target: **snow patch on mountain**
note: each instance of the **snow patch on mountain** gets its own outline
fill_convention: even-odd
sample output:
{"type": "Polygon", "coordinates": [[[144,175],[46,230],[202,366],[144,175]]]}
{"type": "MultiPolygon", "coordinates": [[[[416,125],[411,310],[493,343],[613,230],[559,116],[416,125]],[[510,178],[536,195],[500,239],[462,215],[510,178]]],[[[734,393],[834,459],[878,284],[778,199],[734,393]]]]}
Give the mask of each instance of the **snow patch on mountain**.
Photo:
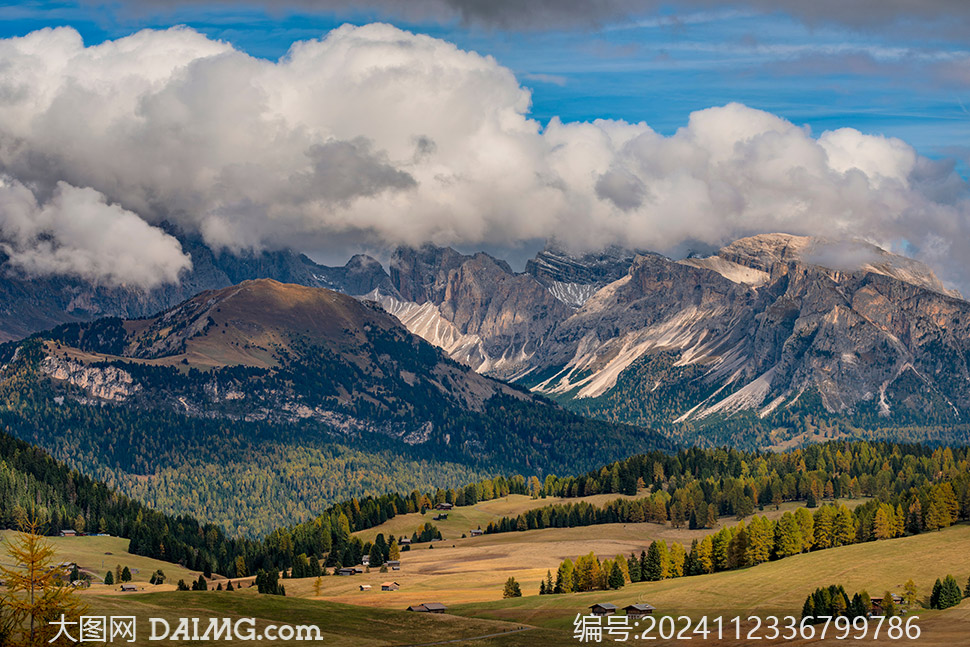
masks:
{"type": "Polygon", "coordinates": [[[557,281],[553,281],[551,285],[547,288],[552,295],[567,305],[578,308],[585,304],[602,286],[595,284],[591,284],[569,283],[557,281]]]}

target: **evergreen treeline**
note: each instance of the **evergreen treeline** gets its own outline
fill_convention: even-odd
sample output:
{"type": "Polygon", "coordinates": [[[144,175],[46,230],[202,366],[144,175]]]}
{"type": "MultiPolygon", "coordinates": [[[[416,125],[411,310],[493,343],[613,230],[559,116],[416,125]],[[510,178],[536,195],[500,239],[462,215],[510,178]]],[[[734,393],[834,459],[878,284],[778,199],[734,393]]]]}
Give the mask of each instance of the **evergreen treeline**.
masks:
{"type": "MultiPolygon", "coordinates": [[[[676,542],[669,545],[663,540],[654,541],[639,557],[632,553],[628,559],[620,556],[601,564],[593,553],[577,559],[575,565],[569,558],[560,564],[555,582],[543,586],[540,593],[565,593],[618,587],[625,582],[653,581],[705,574],[748,567],[806,552],[901,536],[906,532],[906,517],[899,506],[895,510],[888,504],[873,500],[851,510],[845,505],[825,504],[813,512],[806,508],[799,508],[794,512],[785,512],[776,522],[764,516],[754,516],[747,524],[743,521],[693,541],[689,551],[676,542]],[[614,581],[610,576],[614,565],[623,574],[623,581],[614,581]],[[883,516],[886,520],[885,530],[880,525],[883,516]]],[[[955,522],[959,516],[950,482],[930,486],[927,495],[932,505],[946,511],[938,529],[955,522]]],[[[961,593],[955,581],[950,578],[934,588],[934,599],[951,600],[961,593]]],[[[844,609],[849,609],[849,600],[846,596],[844,609]]],[[[914,506],[918,507],[919,498],[914,498],[914,506]]]]}
{"type": "Polygon", "coordinates": [[[550,572],[547,572],[547,578],[540,586],[540,595],[590,591],[622,588],[628,582],[640,582],[640,562],[632,554],[629,561],[620,554],[613,559],[607,559],[601,562],[594,552],[577,557],[575,562],[568,558],[561,562],[554,583],[550,572]]]}
{"type": "MultiPolygon", "coordinates": [[[[936,580],[930,598],[930,608],[935,609],[946,609],[960,604],[965,596],[955,578],[951,575],[947,575],[945,578],[936,580]]],[[[970,582],[968,582],[968,589],[970,589],[970,582]]]]}
{"type": "Polygon", "coordinates": [[[585,502],[542,507],[492,523],[486,532],[502,532],[550,527],[567,527],[620,522],[670,522],[675,527],[712,528],[720,517],[744,518],[765,507],[789,501],[804,501],[812,509],[827,499],[873,497],[887,506],[862,508],[856,512],[866,514],[858,540],[888,538],[901,517],[906,531],[912,533],[946,527],[953,519],[970,517],[970,448],[933,448],[920,445],[839,441],[779,453],[693,448],[670,454],[659,452],[638,455],[577,477],[548,476],[534,490],[539,496],[580,497],[605,493],[632,495],[647,487],[652,494],[635,500],[619,499],[599,507],[585,502]],[[947,483],[942,489],[931,486],[947,483]]]}
{"type": "MultiPolygon", "coordinates": [[[[802,618],[815,618],[819,622],[824,621],[819,618],[844,616],[849,618],[866,617],[872,612],[873,608],[871,598],[865,590],[854,594],[850,599],[842,585],[833,585],[817,589],[806,598],[801,614],[802,618]]],[[[892,596],[888,594],[888,599],[883,600],[882,612],[889,616],[896,615],[896,609],[892,596]]]]}

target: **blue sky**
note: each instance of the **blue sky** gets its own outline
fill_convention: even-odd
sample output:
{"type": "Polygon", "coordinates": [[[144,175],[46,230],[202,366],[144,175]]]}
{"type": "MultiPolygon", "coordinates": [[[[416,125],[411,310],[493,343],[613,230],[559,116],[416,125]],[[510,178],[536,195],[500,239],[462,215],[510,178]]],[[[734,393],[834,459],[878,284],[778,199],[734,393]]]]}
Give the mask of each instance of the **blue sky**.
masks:
{"type": "Polygon", "coordinates": [[[0,36],[21,35],[46,26],[69,25],[80,31],[88,44],[123,36],[139,29],[185,24],[256,56],[275,59],[283,55],[293,41],[319,37],[340,24],[382,20],[410,30],[440,37],[467,49],[490,55],[515,72],[522,84],[533,90],[533,116],[544,123],[556,115],[565,121],[611,118],[645,122],[667,134],[684,125],[691,111],[734,101],[775,113],[817,132],[842,127],[903,138],[928,157],[957,159],[964,175],[970,152],[970,81],[968,44],[938,36],[931,28],[907,28],[905,21],[891,29],[860,30],[825,22],[808,24],[783,14],[767,14],[728,5],[703,9],[673,6],[629,19],[610,20],[595,28],[572,27],[516,31],[486,26],[466,26],[457,21],[424,16],[418,21],[404,21],[378,10],[363,13],[297,9],[271,11],[235,3],[181,5],[175,9],[132,10],[86,3],[40,1],[0,4],[0,36]]]}

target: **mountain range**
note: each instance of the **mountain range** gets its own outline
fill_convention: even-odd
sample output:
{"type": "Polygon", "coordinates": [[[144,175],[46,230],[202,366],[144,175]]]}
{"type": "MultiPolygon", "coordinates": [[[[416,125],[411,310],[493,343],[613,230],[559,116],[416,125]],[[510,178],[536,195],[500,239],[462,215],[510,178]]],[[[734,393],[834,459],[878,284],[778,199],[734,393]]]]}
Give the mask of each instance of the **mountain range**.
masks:
{"type": "MultiPolygon", "coordinates": [[[[170,306],[193,290],[219,288],[258,277],[335,290],[379,306],[414,333],[475,372],[526,387],[586,416],[659,429],[693,443],[740,442],[747,446],[774,446],[809,440],[815,435],[878,428],[946,427],[945,434],[962,434],[970,409],[970,305],[923,264],[860,241],[839,241],[783,234],[765,234],[735,241],[711,255],[674,260],[648,251],[617,248],[577,255],[550,244],[517,273],[504,261],[483,253],[468,255],[433,245],[393,250],[387,268],[370,256],[356,255],[344,267],[327,267],[287,251],[244,256],[217,254],[190,238],[184,246],[193,255],[194,269],[180,285],[143,294],[55,281],[31,303],[17,297],[17,279],[0,280],[0,290],[10,294],[0,328],[10,338],[64,318],[85,319],[101,313],[135,318],[170,306]],[[47,315],[33,319],[15,314],[28,310],[47,315]],[[73,307],[60,307],[70,295],[73,307]]],[[[237,330],[239,345],[266,346],[237,330]]],[[[136,355],[160,351],[150,345],[131,347],[136,355]]]]}
{"type": "Polygon", "coordinates": [[[554,248],[541,252],[520,275],[482,256],[461,257],[429,248],[396,252],[389,274],[398,294],[377,297],[412,330],[482,372],[506,378],[550,396],[587,415],[683,432],[690,441],[731,442],[771,446],[817,430],[817,425],[804,425],[805,415],[867,427],[962,425],[970,414],[970,304],[942,284],[927,266],[863,242],[771,234],[737,240],[710,256],[673,260],[657,254],[611,250],[599,256],[571,257],[554,248]],[[422,267],[421,273],[395,271],[396,266],[422,267]]]}

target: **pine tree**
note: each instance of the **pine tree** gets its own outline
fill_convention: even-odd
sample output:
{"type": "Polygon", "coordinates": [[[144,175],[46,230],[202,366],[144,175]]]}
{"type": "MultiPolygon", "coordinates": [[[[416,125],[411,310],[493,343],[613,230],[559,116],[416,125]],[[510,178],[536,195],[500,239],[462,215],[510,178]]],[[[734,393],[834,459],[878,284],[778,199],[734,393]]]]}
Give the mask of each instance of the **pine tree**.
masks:
{"type": "Polygon", "coordinates": [[[314,589],[314,597],[320,597],[322,593],[322,577],[318,576],[315,581],[313,591],[314,589]]]}
{"type": "Polygon", "coordinates": [[[513,577],[509,577],[504,586],[503,594],[503,598],[513,598],[522,596],[520,585],[513,577]]]}
{"type": "Polygon", "coordinates": [[[855,540],[855,522],[851,511],[847,506],[841,505],[837,513],[833,524],[834,546],[840,546],[852,544],[855,540]]]}
{"type": "Polygon", "coordinates": [[[229,580],[226,589],[227,592],[231,592],[235,590],[233,584],[231,580],[229,580]]]}
{"type": "Polygon", "coordinates": [[[969,577],[965,588],[963,593],[963,597],[966,598],[970,597],[970,579],[969,577]]]}
{"type": "Polygon", "coordinates": [[[884,540],[893,537],[893,526],[885,505],[880,505],[876,511],[873,520],[873,538],[876,540],[884,540]]]}
{"type": "Polygon", "coordinates": [[[540,582],[539,595],[546,595],[546,587],[545,580],[541,580],[540,582]]]}
{"type": "Polygon", "coordinates": [[[608,579],[608,586],[612,589],[618,589],[623,587],[625,583],[624,577],[621,569],[618,564],[614,561],[608,579]]]}
{"type": "Polygon", "coordinates": [[[808,595],[803,605],[802,614],[801,618],[813,617],[816,615],[815,610],[814,599],[814,595],[808,595]]]}
{"type": "MultiPolygon", "coordinates": [[[[802,540],[799,528],[794,516],[790,512],[786,512],[775,525],[774,542],[774,550],[776,558],[782,558],[791,556],[800,553],[802,549],[802,540]]],[[[760,561],[750,561],[749,565],[761,563],[760,561]]]]}
{"type": "Polygon", "coordinates": [[[21,529],[8,543],[5,553],[12,567],[0,566],[0,574],[7,587],[0,596],[0,608],[4,611],[8,644],[30,647],[50,644],[57,632],[49,623],[62,615],[75,621],[86,609],[73,588],[64,584],[63,579],[66,573],[54,563],[55,549],[41,535],[38,521],[34,518],[27,518],[20,523],[21,529]]]}
{"type": "Polygon", "coordinates": [[[934,584],[931,595],[930,600],[930,609],[940,609],[940,601],[942,590],[942,581],[938,578],[934,584]]]}
{"type": "Polygon", "coordinates": [[[381,567],[384,563],[384,553],[382,548],[376,542],[371,548],[369,554],[369,566],[374,567],[381,567]]]}
{"type": "Polygon", "coordinates": [[[631,583],[641,582],[641,573],[640,562],[632,552],[628,562],[628,564],[631,583]]]}
{"type": "Polygon", "coordinates": [[[113,572],[108,570],[104,578],[104,584],[110,586],[114,585],[115,582],[113,572]]]}
{"type": "Polygon", "coordinates": [[[939,597],[939,608],[944,609],[959,605],[963,598],[962,592],[955,578],[951,575],[947,575],[943,581],[942,586],[941,593],[939,597]]]}
{"type": "Polygon", "coordinates": [[[669,554],[665,542],[661,540],[652,542],[647,552],[646,559],[646,566],[642,574],[643,581],[658,581],[665,578],[668,574],[669,564],[669,554]]]}
{"type": "Polygon", "coordinates": [[[554,588],[554,593],[571,593],[574,589],[574,567],[572,561],[567,558],[560,565],[557,571],[557,576],[554,588]]]}
{"type": "Polygon", "coordinates": [[[546,588],[546,593],[549,594],[553,593],[554,587],[553,581],[552,579],[551,570],[547,570],[547,574],[545,582],[546,588]]]}
{"type": "Polygon", "coordinates": [[[180,591],[189,591],[189,586],[185,583],[184,579],[180,579],[177,584],[177,590],[180,591]]]}
{"type": "Polygon", "coordinates": [[[847,615],[851,618],[862,617],[866,615],[864,608],[863,610],[861,595],[857,593],[854,594],[850,603],[847,615]]]}
{"type": "Polygon", "coordinates": [[[125,566],[122,571],[121,578],[121,582],[130,582],[132,578],[132,575],[129,568],[125,566]]]}

